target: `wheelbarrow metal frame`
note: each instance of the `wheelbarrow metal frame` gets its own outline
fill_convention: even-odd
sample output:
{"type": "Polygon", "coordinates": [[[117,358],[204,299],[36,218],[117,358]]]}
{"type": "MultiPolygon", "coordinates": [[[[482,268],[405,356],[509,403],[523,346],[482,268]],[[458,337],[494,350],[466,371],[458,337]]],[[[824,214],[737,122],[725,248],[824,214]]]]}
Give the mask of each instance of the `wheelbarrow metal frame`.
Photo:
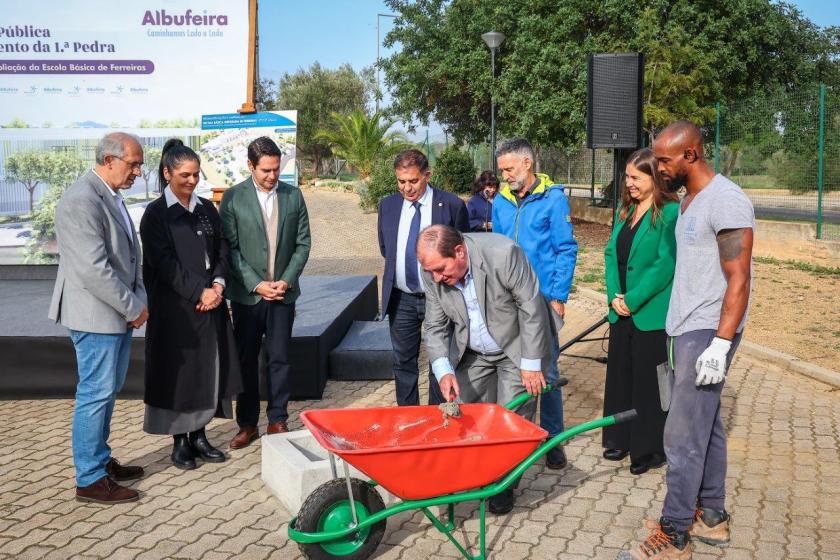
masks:
{"type": "MultiPolygon", "coordinates": [[[[288,526],[288,537],[296,542],[304,544],[313,544],[340,539],[385,520],[389,517],[408,510],[421,510],[437,529],[447,537],[467,560],[486,560],[486,500],[507,489],[517,480],[538,460],[556,446],[581,433],[630,420],[636,416],[635,410],[629,410],[580,424],[564,431],[543,443],[518,465],[500,480],[482,488],[419,500],[405,500],[374,513],[359,523],[354,513],[354,525],[342,530],[312,533],[298,531],[296,527],[297,517],[291,519],[288,526]],[[454,509],[456,503],[479,500],[479,555],[473,556],[452,534],[456,528],[454,521],[454,509]],[[447,519],[445,523],[428,509],[435,506],[447,506],[447,519]]],[[[504,406],[509,410],[514,410],[534,396],[524,392],[504,406]]],[[[338,474],[331,452],[330,459],[334,476],[338,474]]],[[[349,471],[344,460],[346,477],[350,488],[349,471]]],[[[352,506],[354,502],[351,492],[348,498],[352,506]]],[[[374,481],[369,481],[372,487],[379,485],[374,481]]],[[[543,392],[554,389],[549,386],[543,392]]]]}

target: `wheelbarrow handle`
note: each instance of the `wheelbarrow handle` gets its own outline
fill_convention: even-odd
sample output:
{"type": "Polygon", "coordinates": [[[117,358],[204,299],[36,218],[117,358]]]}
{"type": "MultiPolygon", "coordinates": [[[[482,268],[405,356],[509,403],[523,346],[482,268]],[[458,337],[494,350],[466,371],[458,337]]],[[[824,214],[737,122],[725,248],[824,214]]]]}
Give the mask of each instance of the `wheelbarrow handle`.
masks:
{"type": "MultiPolygon", "coordinates": [[[[535,395],[531,395],[527,392],[523,392],[503,406],[509,410],[514,410],[529,400],[536,397],[535,395]]],[[[562,387],[568,384],[568,379],[564,377],[560,377],[556,383],[552,384],[547,384],[545,388],[542,390],[541,394],[545,394],[553,390],[558,390],[562,387]]]]}
{"type": "Polygon", "coordinates": [[[637,417],[637,413],[635,409],[630,409],[614,414],[613,416],[615,424],[618,424],[630,421],[637,417]]]}

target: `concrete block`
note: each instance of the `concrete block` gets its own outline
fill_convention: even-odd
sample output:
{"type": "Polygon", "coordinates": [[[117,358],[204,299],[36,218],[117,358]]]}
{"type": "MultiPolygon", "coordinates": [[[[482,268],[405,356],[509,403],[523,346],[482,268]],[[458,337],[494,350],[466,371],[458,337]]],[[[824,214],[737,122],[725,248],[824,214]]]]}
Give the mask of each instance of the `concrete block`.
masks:
{"type": "Polygon", "coordinates": [[[354,321],[341,343],[329,353],[330,378],[342,380],[384,380],[393,379],[393,352],[390,336],[388,321],[354,321]]]}
{"type": "MultiPolygon", "coordinates": [[[[265,485],[280,501],[291,514],[296,515],[304,501],[318,486],[333,478],[327,451],[322,448],[308,430],[299,430],[282,434],[264,435],[261,442],[261,477],[265,485]]],[[[387,505],[394,503],[395,498],[382,488],[376,487],[387,505]]],[[[350,465],[350,476],[364,480],[370,479],[350,465]]],[[[340,478],[344,477],[343,462],[341,458],[336,456],[337,473],[340,478]]]]}

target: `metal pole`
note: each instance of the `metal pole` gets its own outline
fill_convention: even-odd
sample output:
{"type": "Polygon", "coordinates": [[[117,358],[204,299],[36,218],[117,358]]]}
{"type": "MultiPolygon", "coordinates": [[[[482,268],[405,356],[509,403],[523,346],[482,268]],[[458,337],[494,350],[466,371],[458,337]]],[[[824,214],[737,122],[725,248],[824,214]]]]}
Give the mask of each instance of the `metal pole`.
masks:
{"type": "Polygon", "coordinates": [[[492,77],[491,86],[491,152],[490,156],[492,160],[492,169],[495,174],[497,170],[497,164],[495,155],[496,149],[495,122],[495,48],[491,48],[491,73],[492,77]]]}
{"type": "Polygon", "coordinates": [[[380,17],[387,17],[396,18],[396,15],[392,14],[377,13],[377,21],[376,25],[377,35],[377,44],[376,67],[376,83],[377,89],[375,93],[375,109],[377,113],[380,108],[380,95],[381,97],[380,81],[380,17]]]}
{"type": "Polygon", "coordinates": [[[718,101],[715,105],[716,118],[715,135],[714,160],[714,168],[716,173],[720,173],[720,104],[718,101]]]}
{"type": "Polygon", "coordinates": [[[351,513],[353,521],[352,527],[356,527],[359,523],[355,505],[355,500],[353,495],[351,479],[349,471],[348,463],[346,461],[342,461],[345,475],[346,485],[348,492],[348,498],[350,503],[351,513]]]}
{"type": "Polygon", "coordinates": [[[591,185],[590,190],[591,204],[595,204],[595,176],[594,172],[595,168],[595,150],[591,148],[591,185]]]}
{"type": "Polygon", "coordinates": [[[821,240],[822,236],[823,214],[824,165],[825,105],[825,95],[826,89],[825,84],[820,84],[819,95],[819,125],[818,148],[818,159],[817,182],[818,193],[817,204],[817,223],[816,238],[821,240]]]}

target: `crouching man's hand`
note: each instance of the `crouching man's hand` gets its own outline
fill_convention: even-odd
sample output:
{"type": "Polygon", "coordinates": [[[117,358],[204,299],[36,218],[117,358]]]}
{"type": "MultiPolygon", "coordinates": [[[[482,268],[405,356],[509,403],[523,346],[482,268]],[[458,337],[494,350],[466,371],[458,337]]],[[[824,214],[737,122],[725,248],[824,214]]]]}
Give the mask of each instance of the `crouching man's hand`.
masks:
{"type": "Polygon", "coordinates": [[[458,383],[454,374],[445,374],[439,382],[440,390],[446,402],[453,402],[460,396],[460,389],[458,383]]]}
{"type": "Polygon", "coordinates": [[[522,369],[524,370],[520,370],[522,382],[527,392],[531,395],[539,395],[546,386],[545,378],[541,371],[532,371],[522,369]]]}

